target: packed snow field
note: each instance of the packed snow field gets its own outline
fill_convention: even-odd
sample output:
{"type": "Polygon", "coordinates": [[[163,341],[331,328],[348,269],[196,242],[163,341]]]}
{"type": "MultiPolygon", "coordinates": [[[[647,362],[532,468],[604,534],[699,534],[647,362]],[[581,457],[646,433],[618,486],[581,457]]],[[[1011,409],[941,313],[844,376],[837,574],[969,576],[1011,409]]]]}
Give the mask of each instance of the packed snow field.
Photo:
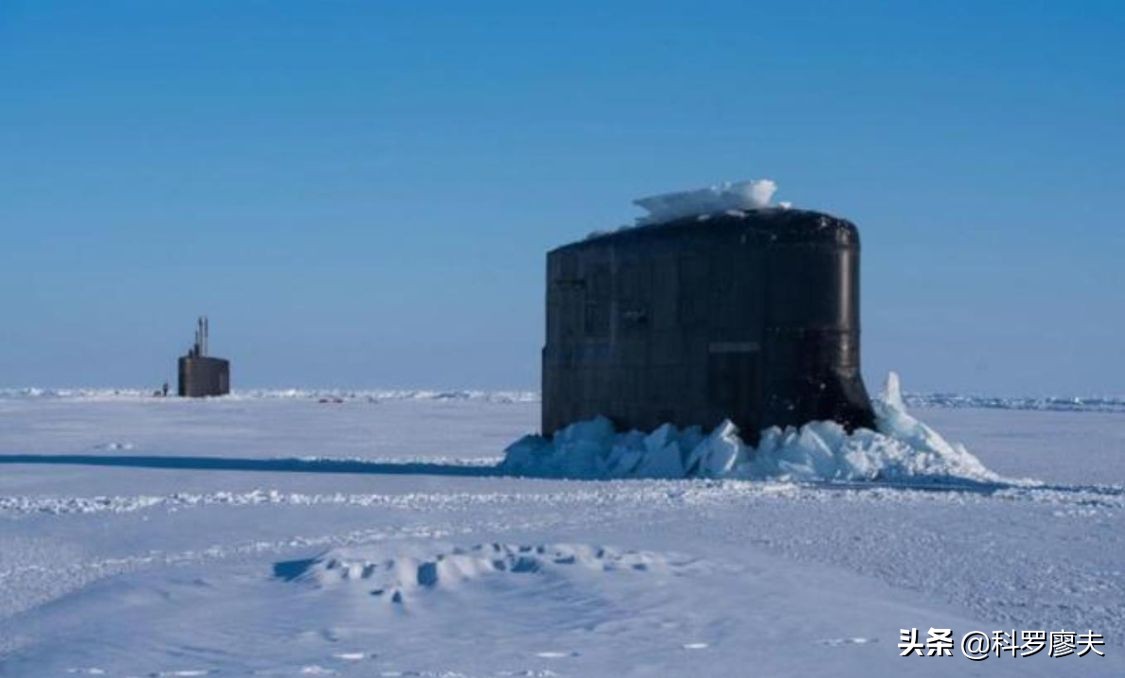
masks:
{"type": "Polygon", "coordinates": [[[1125,675],[1125,400],[985,399],[949,395],[897,398],[893,388],[880,403],[880,431],[848,435],[825,424],[768,434],[753,448],[729,429],[620,435],[590,421],[554,442],[522,437],[538,428],[535,394],[513,392],[317,391],[255,392],[202,401],[154,398],[142,391],[10,390],[0,392],[0,675],[281,675],[438,676],[747,675],[922,675],[1125,675]],[[1106,656],[1028,657],[899,657],[899,629],[951,628],[957,638],[972,630],[1063,629],[1104,633],[1106,656]]]}

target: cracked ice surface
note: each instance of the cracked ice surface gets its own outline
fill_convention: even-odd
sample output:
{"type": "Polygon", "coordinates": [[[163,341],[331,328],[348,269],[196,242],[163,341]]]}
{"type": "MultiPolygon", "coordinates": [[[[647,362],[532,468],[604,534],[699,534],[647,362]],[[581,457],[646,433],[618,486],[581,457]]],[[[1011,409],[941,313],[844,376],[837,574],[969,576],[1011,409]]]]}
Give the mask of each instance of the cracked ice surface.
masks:
{"type": "Polygon", "coordinates": [[[883,417],[902,446],[929,449],[930,462],[899,460],[880,451],[869,465],[835,452],[828,432],[826,454],[809,458],[799,430],[773,454],[756,480],[709,476],[753,464],[752,455],[685,454],[703,472],[690,479],[581,480],[508,476],[493,466],[507,443],[535,427],[539,408],[531,397],[368,398],[250,397],[193,402],[135,397],[0,397],[0,674],[16,676],[85,675],[663,676],[785,675],[946,675],[968,665],[965,659],[899,658],[898,628],[1095,630],[1107,634],[1106,658],[994,658],[971,666],[982,675],[1125,675],[1125,420],[1119,411],[1038,411],[973,407],[972,400],[950,395],[957,407],[929,407],[908,398],[911,419],[898,418],[892,390],[883,417]],[[979,467],[938,441],[963,440],[979,467]],[[1007,483],[1011,477],[1033,477],[1037,483],[1007,483]]]}

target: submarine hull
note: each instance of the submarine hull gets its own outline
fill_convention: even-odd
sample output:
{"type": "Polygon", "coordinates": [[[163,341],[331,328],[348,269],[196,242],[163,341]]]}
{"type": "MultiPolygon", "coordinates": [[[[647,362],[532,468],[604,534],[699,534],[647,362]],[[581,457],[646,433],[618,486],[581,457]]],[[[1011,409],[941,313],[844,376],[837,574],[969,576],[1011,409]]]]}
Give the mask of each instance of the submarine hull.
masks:
{"type": "Polygon", "coordinates": [[[178,395],[182,397],[196,397],[219,396],[228,394],[230,390],[230,364],[228,360],[207,356],[187,355],[179,357],[178,364],[178,395]]]}
{"type": "Polygon", "coordinates": [[[543,350],[542,432],[549,435],[570,423],[604,414],[621,430],[651,430],[665,422],[709,429],[730,418],[750,442],[769,426],[797,425],[820,419],[836,420],[849,429],[874,426],[871,405],[859,371],[859,234],[853,223],[822,213],[799,210],[765,209],[628,229],[563,246],[548,253],[546,343],[543,350]]]}

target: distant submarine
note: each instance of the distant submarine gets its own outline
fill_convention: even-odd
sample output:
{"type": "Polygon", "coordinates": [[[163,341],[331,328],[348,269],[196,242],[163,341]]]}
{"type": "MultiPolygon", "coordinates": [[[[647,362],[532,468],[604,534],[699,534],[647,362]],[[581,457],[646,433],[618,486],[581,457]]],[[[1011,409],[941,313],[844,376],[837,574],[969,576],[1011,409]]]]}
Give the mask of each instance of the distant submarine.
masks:
{"type": "Polygon", "coordinates": [[[182,397],[202,397],[227,395],[230,390],[230,362],[224,359],[207,355],[209,339],[209,323],[207,317],[198,317],[194,343],[187,354],[178,358],[178,395],[182,397]]]}

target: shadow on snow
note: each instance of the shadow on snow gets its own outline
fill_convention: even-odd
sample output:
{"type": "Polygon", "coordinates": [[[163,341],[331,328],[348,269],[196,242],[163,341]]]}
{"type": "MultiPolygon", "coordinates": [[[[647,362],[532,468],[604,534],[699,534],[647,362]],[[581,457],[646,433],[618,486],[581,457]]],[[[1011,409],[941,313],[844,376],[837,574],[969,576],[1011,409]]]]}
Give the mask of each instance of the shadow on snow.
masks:
{"type": "Polygon", "coordinates": [[[268,458],[264,459],[199,456],[123,455],[63,454],[12,454],[0,456],[0,464],[88,465],[93,466],[181,470],[323,473],[398,475],[428,475],[474,477],[504,476],[497,466],[485,465],[416,462],[386,462],[340,459],[268,458]]]}
{"type": "MultiPolygon", "coordinates": [[[[644,482],[644,479],[583,478],[559,475],[544,476],[516,474],[504,469],[501,465],[439,462],[405,462],[318,458],[268,458],[264,459],[203,456],[60,454],[0,454],[0,464],[80,465],[109,467],[181,470],[398,475],[418,475],[485,478],[494,477],[516,477],[561,480],[644,482]]],[[[759,479],[753,480],[692,478],[684,479],[663,479],[664,483],[681,481],[717,483],[734,482],[790,482],[794,485],[811,489],[831,491],[896,490],[992,494],[1003,490],[1046,491],[1089,494],[1091,502],[1098,503],[1100,497],[1125,497],[1125,487],[1118,486],[1080,485],[1076,486],[1029,482],[984,481],[971,479],[944,477],[936,478],[918,477],[913,479],[833,480],[809,480],[759,479]]]]}

